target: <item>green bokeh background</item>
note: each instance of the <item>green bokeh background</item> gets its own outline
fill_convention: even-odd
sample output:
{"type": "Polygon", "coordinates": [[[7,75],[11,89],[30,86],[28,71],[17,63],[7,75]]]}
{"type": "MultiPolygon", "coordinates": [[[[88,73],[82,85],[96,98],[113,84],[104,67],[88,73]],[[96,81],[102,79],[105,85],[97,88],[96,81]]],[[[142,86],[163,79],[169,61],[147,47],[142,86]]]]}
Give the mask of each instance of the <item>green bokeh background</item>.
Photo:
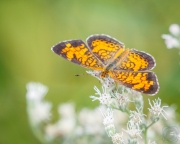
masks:
{"type": "Polygon", "coordinates": [[[10,144],[14,143],[23,144],[39,144],[39,142],[33,135],[29,127],[26,111],[26,100],[25,96],[26,92],[25,85],[31,81],[41,82],[49,87],[49,91],[46,98],[54,104],[53,111],[55,111],[59,103],[70,101],[76,102],[77,108],[85,107],[93,107],[98,105],[98,102],[92,103],[89,96],[94,94],[93,85],[100,85],[98,80],[90,76],[74,77],[75,74],[85,73],[85,69],[71,63],[57,56],[50,50],[51,46],[61,41],[71,39],[81,39],[85,40],[89,35],[96,34],[107,34],[120,40],[129,48],[135,48],[139,50],[148,52],[156,58],[157,66],[153,71],[157,74],[161,88],[158,94],[154,97],[144,96],[145,105],[148,105],[147,97],[152,99],[160,97],[163,102],[169,105],[175,103],[180,104],[179,98],[180,94],[180,64],[179,66],[180,57],[177,49],[168,50],[165,45],[161,37],[162,34],[169,33],[168,29],[171,24],[175,23],[180,24],[180,0],[141,0],[137,1],[133,0],[80,0],[34,0],[28,1],[18,0],[14,1],[0,0],[0,111],[0,144],[10,144]]]}

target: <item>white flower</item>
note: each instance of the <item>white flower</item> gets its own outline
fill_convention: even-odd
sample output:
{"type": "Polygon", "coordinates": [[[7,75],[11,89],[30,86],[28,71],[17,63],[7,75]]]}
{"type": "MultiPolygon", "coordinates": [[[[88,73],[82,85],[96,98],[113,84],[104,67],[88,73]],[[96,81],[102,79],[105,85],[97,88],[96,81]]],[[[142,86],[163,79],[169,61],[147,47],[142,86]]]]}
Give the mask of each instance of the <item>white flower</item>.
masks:
{"type": "Polygon", "coordinates": [[[120,133],[117,133],[112,136],[112,140],[113,144],[124,144],[123,133],[123,131],[120,135],[120,133]]]}
{"type": "Polygon", "coordinates": [[[59,105],[58,108],[58,112],[61,117],[74,117],[75,115],[75,111],[74,104],[72,103],[63,103],[59,105]]]}
{"type": "Polygon", "coordinates": [[[84,108],[79,112],[78,116],[79,124],[82,125],[83,129],[84,128],[85,133],[89,135],[90,134],[100,134],[104,131],[102,131],[103,127],[102,121],[102,117],[99,112],[99,108],[96,108],[93,110],[85,108],[84,108]]]}
{"type": "Polygon", "coordinates": [[[108,107],[106,115],[104,112],[103,114],[101,110],[100,110],[103,117],[104,118],[103,123],[104,125],[108,125],[113,123],[114,121],[113,114],[113,110],[109,108],[108,107]]]}
{"type": "Polygon", "coordinates": [[[51,103],[47,102],[38,102],[33,105],[29,106],[27,110],[29,115],[29,117],[33,125],[36,125],[41,123],[42,122],[46,122],[50,120],[51,113],[50,112],[52,107],[51,103]]]}
{"type": "Polygon", "coordinates": [[[114,122],[113,113],[112,109],[108,108],[107,111],[107,113],[106,114],[101,111],[101,108],[100,110],[102,115],[104,119],[103,120],[103,124],[105,125],[105,129],[108,136],[110,137],[114,135],[115,133],[115,127],[113,123],[114,122]]]}
{"type": "Polygon", "coordinates": [[[27,91],[26,97],[27,99],[27,110],[31,124],[33,125],[37,125],[43,122],[48,122],[46,121],[50,120],[51,112],[50,112],[52,107],[51,103],[47,102],[44,102],[43,99],[48,90],[48,88],[42,84],[40,83],[31,82],[26,85],[27,91]]]}
{"type": "Polygon", "coordinates": [[[104,78],[102,82],[101,80],[101,82],[104,88],[108,89],[110,91],[115,87],[115,83],[114,79],[113,79],[109,77],[108,78],[104,78]]]}
{"type": "Polygon", "coordinates": [[[142,130],[140,130],[139,126],[134,124],[133,122],[129,121],[127,124],[127,130],[122,129],[127,133],[128,133],[131,138],[133,138],[137,139],[138,137],[143,138],[141,136],[142,130]]]}
{"type": "Polygon", "coordinates": [[[58,112],[60,116],[60,120],[56,123],[56,126],[60,134],[61,132],[61,135],[67,135],[72,134],[73,130],[74,131],[76,124],[76,115],[74,105],[73,103],[62,103],[64,104],[60,104],[58,107],[58,112]]]}
{"type": "Polygon", "coordinates": [[[176,38],[172,36],[167,34],[163,34],[162,37],[164,40],[165,38],[165,43],[167,47],[167,48],[171,49],[169,48],[174,48],[174,47],[178,48],[180,45],[180,44],[177,38],[176,38]]]}
{"type": "Polygon", "coordinates": [[[169,30],[171,34],[164,34],[163,33],[162,38],[165,39],[165,43],[167,47],[167,48],[171,49],[169,48],[180,48],[180,26],[176,24],[172,24],[171,26],[170,24],[169,30]]]}
{"type": "Polygon", "coordinates": [[[180,28],[178,24],[171,24],[169,28],[169,30],[174,36],[178,36],[180,33],[180,28]]]}
{"type": "Polygon", "coordinates": [[[42,84],[40,83],[33,82],[29,82],[26,86],[27,90],[26,96],[27,100],[32,100],[37,101],[42,100],[48,91],[48,88],[42,84]]]}
{"type": "Polygon", "coordinates": [[[95,93],[101,97],[91,96],[89,97],[93,99],[92,101],[99,100],[101,104],[103,104],[108,105],[108,104],[111,100],[111,95],[108,93],[107,93],[105,88],[103,87],[102,86],[103,93],[101,93],[99,89],[95,86],[94,85],[94,90],[98,93],[95,93]]]}
{"type": "Polygon", "coordinates": [[[106,125],[105,128],[106,132],[108,136],[108,137],[112,137],[115,133],[115,128],[114,124],[108,124],[110,125],[106,125]]]}
{"type": "Polygon", "coordinates": [[[121,94],[117,92],[116,93],[115,91],[114,96],[117,101],[119,105],[119,107],[122,111],[126,111],[125,110],[129,102],[131,102],[127,94],[126,93],[122,94],[121,94]]]}
{"type": "Polygon", "coordinates": [[[47,141],[51,141],[59,135],[60,135],[60,132],[58,132],[57,126],[52,124],[48,124],[45,128],[45,137],[47,141]]]}
{"type": "Polygon", "coordinates": [[[63,118],[58,121],[56,125],[58,130],[61,134],[61,135],[68,136],[66,135],[71,135],[73,132],[75,128],[76,122],[75,117],[71,117],[73,118],[63,118]]]}
{"type": "Polygon", "coordinates": [[[130,111],[130,116],[129,116],[131,120],[133,123],[138,125],[142,123],[143,123],[144,117],[145,116],[147,115],[141,113],[139,109],[135,108],[137,109],[137,113],[136,111],[130,111]]]}
{"type": "Polygon", "coordinates": [[[167,121],[167,117],[166,119],[165,114],[168,115],[164,110],[163,108],[167,107],[169,106],[162,106],[161,108],[161,100],[159,97],[156,101],[156,98],[153,102],[154,106],[153,104],[153,107],[149,99],[148,98],[149,102],[149,103],[151,107],[152,108],[148,108],[149,110],[152,114],[154,118],[153,117],[153,121],[156,121],[159,117],[161,114],[167,121]]]}

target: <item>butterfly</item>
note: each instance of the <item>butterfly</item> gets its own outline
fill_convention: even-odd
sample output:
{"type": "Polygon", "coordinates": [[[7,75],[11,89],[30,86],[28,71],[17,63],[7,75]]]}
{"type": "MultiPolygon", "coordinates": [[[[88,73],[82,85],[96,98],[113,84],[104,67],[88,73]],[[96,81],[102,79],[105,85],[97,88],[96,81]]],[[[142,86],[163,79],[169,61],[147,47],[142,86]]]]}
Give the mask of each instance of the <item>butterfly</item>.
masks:
{"type": "Polygon", "coordinates": [[[89,69],[94,70],[100,71],[101,78],[107,77],[108,75],[116,81],[121,84],[136,91],[151,95],[155,95],[159,90],[159,86],[157,77],[155,73],[151,71],[156,65],[155,59],[149,54],[145,52],[139,51],[135,49],[131,49],[127,48],[125,50],[125,45],[121,42],[116,39],[104,34],[97,34],[87,37],[86,43],[79,39],[75,40],[71,40],[63,41],[55,45],[51,48],[53,52],[62,57],[76,64],[89,69]]]}

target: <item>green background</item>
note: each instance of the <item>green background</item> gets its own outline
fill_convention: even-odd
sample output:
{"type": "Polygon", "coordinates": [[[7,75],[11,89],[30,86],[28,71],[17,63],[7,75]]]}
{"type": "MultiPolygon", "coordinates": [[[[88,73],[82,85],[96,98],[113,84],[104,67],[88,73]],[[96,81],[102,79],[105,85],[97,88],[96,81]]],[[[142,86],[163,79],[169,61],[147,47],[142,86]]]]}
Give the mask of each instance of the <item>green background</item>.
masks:
{"type": "Polygon", "coordinates": [[[157,74],[160,85],[160,91],[156,96],[152,97],[144,95],[145,105],[149,107],[147,97],[152,99],[160,97],[164,103],[170,105],[174,103],[179,104],[180,88],[180,56],[177,49],[168,50],[165,45],[164,41],[161,37],[162,34],[169,33],[168,29],[171,24],[175,23],[180,24],[180,18],[179,14],[180,0],[141,0],[137,1],[133,0],[70,0],[34,0],[28,1],[18,0],[14,1],[0,0],[0,112],[0,144],[10,144],[14,143],[23,144],[39,144],[38,140],[34,137],[29,127],[26,111],[26,100],[25,96],[26,92],[26,84],[31,81],[41,82],[49,87],[49,91],[45,99],[52,102],[54,106],[52,111],[56,114],[56,109],[59,103],[70,101],[75,101],[78,109],[84,107],[93,107],[98,105],[98,102],[92,103],[89,96],[94,94],[93,85],[100,85],[98,80],[90,76],[86,76],[74,77],[75,74],[85,73],[85,69],[71,63],[55,55],[49,48],[60,41],[71,39],[81,39],[85,40],[89,35],[96,34],[107,34],[123,42],[129,48],[135,48],[139,50],[148,52],[156,58],[157,65],[153,71],[157,74]]]}

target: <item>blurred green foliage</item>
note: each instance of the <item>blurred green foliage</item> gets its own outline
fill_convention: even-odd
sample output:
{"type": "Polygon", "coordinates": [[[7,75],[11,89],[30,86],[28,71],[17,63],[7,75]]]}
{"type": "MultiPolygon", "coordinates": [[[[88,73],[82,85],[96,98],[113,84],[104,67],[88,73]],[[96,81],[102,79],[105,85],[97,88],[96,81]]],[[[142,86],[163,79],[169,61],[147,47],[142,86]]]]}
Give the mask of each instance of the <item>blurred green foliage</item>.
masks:
{"type": "MultiPolygon", "coordinates": [[[[53,103],[54,107],[53,111],[55,111],[59,103],[69,101],[75,101],[78,109],[85,106],[92,107],[99,104],[96,102],[92,103],[89,96],[94,94],[93,85],[100,85],[96,79],[90,76],[74,77],[75,74],[85,73],[85,69],[71,63],[57,56],[50,50],[51,46],[60,41],[71,39],[81,39],[85,40],[90,34],[99,34],[104,33],[116,38],[126,44],[126,47],[133,48],[150,53],[156,58],[157,65],[154,70],[158,77],[160,85],[160,91],[155,97],[151,97],[152,99],[160,97],[164,103],[169,105],[173,103],[180,104],[179,100],[180,92],[180,64],[179,66],[180,57],[176,49],[168,50],[165,45],[163,40],[161,39],[161,35],[168,32],[169,25],[173,23],[180,24],[179,11],[180,1],[176,0],[149,0],[145,1],[121,0],[93,0],[89,1],[83,0],[39,0],[25,1],[21,0],[11,1],[2,0],[0,3],[0,106],[1,110],[0,115],[0,144],[7,144],[15,143],[22,144],[37,144],[39,143],[33,135],[28,124],[26,109],[26,100],[25,96],[26,92],[25,86],[28,82],[33,81],[40,82],[48,86],[50,90],[46,98],[53,103]]],[[[145,104],[148,104],[147,98],[151,98],[145,95],[145,104]]]]}

